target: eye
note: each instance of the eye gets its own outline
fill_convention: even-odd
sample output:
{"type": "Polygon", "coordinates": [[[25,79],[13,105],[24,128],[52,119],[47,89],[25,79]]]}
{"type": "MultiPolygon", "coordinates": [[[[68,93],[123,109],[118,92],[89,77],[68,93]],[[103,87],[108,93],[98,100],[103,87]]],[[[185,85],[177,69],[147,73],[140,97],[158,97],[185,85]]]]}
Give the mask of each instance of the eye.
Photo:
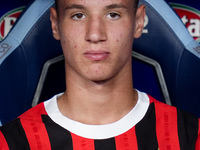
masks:
{"type": "Polygon", "coordinates": [[[74,14],[71,18],[75,20],[80,20],[86,18],[86,16],[85,15],[81,13],[76,13],[78,14],[74,14]]]}
{"type": "Polygon", "coordinates": [[[113,19],[119,19],[121,17],[118,13],[112,12],[113,13],[109,13],[107,16],[108,18],[113,19]]]}

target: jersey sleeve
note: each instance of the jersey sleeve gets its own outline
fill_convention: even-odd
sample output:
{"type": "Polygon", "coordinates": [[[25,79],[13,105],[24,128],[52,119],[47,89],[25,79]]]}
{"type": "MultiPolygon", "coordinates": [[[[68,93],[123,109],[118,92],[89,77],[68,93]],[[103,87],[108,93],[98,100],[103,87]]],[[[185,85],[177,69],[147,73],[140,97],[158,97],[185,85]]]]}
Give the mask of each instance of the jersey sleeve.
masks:
{"type": "Polygon", "coordinates": [[[9,148],[5,138],[1,131],[0,132],[0,150],[9,150],[9,148]]]}
{"type": "Polygon", "coordinates": [[[198,134],[196,143],[195,148],[195,150],[200,150],[200,120],[199,118],[198,125],[198,134]]]}

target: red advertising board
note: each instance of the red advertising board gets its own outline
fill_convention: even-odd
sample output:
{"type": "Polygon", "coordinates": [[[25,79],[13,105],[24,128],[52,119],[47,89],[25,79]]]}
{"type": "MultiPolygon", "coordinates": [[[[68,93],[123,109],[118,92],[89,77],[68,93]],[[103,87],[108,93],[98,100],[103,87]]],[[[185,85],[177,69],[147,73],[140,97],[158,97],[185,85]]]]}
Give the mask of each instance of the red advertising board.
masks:
{"type": "Polygon", "coordinates": [[[0,19],[0,40],[4,39],[8,33],[11,29],[15,22],[19,16],[21,12],[22,12],[25,7],[21,7],[14,9],[10,11],[3,15],[0,19]]]}
{"type": "Polygon", "coordinates": [[[200,11],[192,7],[186,5],[174,3],[170,3],[173,8],[178,15],[181,19],[184,24],[187,28],[190,33],[193,37],[193,38],[199,42],[200,42],[200,11]]]}

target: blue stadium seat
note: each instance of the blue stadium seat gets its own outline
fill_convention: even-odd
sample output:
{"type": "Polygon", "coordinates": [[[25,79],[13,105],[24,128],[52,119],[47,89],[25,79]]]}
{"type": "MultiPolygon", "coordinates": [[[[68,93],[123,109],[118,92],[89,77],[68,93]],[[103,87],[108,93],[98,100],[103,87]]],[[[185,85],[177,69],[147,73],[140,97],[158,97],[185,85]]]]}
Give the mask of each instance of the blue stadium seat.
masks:
{"type": "Polygon", "coordinates": [[[30,108],[35,92],[37,85],[43,66],[46,61],[62,54],[59,42],[55,40],[52,36],[49,15],[49,8],[54,5],[54,0],[35,0],[25,11],[12,30],[4,40],[0,44],[0,119],[3,124],[18,116],[25,111],[30,108]]]}
{"type": "MultiPolygon", "coordinates": [[[[162,70],[170,100],[171,100],[171,104],[181,109],[189,112],[199,117],[200,117],[200,45],[192,38],[187,30],[181,21],[170,7],[162,0],[141,0],[141,4],[142,3],[146,5],[146,11],[147,15],[145,31],[141,38],[136,40],[133,49],[137,52],[158,62],[162,70]]],[[[149,86],[149,89],[145,89],[149,94],[151,90],[149,86]]],[[[160,82],[162,86],[163,83],[160,82]]],[[[141,85],[144,87],[146,85],[141,85]]]]}
{"type": "MultiPolygon", "coordinates": [[[[52,37],[51,26],[49,18],[49,8],[54,5],[54,0],[35,0],[25,11],[6,38],[0,44],[0,119],[3,124],[15,118],[34,105],[49,98],[55,94],[65,90],[64,59],[59,41],[57,41],[52,37]]],[[[139,0],[146,5],[147,13],[146,21],[144,32],[141,38],[136,40],[133,46],[133,73],[134,87],[151,95],[159,100],[178,107],[194,114],[200,116],[200,68],[200,47],[189,34],[187,30],[172,9],[162,0],[139,0]]]]}

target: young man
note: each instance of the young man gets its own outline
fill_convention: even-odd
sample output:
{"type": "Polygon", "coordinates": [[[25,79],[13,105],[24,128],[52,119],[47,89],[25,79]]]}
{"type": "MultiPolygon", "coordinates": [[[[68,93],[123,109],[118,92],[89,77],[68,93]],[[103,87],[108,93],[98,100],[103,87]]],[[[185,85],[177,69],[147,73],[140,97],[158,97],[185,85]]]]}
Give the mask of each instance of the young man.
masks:
{"type": "Polygon", "coordinates": [[[40,104],[25,113],[15,120],[0,128],[0,149],[6,150],[27,149],[38,150],[36,149],[55,150],[114,150],[181,150],[200,150],[199,125],[199,120],[180,111],[173,107],[160,103],[144,93],[135,90],[132,85],[132,46],[134,38],[139,38],[142,32],[143,28],[145,13],[145,8],[143,5],[137,8],[138,0],[60,0],[56,2],[56,9],[51,7],[51,18],[53,35],[55,39],[60,40],[65,58],[66,74],[66,82],[67,90],[62,94],[57,95],[50,100],[40,104]]]}

